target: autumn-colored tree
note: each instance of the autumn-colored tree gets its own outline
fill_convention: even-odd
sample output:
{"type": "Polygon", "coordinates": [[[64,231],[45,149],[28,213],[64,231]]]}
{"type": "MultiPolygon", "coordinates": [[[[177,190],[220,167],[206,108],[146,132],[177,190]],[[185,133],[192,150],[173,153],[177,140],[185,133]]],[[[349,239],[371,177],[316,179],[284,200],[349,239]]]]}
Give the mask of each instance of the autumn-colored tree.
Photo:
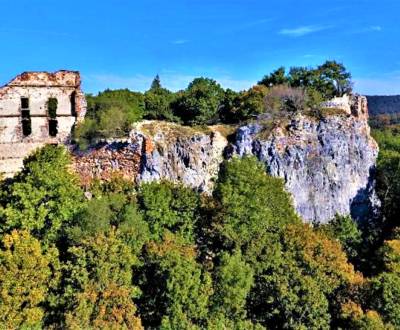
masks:
{"type": "Polygon", "coordinates": [[[80,244],[69,249],[70,257],[66,267],[65,291],[64,298],[66,302],[65,313],[65,326],[70,329],[142,329],[140,318],[136,315],[136,307],[133,299],[139,295],[139,289],[132,285],[132,267],[138,264],[138,259],[132,252],[131,248],[121,239],[117,230],[112,229],[105,233],[101,233],[84,239],[80,244]]]}
{"type": "Polygon", "coordinates": [[[336,295],[339,288],[361,285],[363,281],[361,274],[355,272],[338,242],[329,238],[324,234],[316,231],[308,225],[298,224],[288,226],[282,234],[281,256],[275,264],[266,268],[256,277],[250,300],[250,307],[252,318],[267,326],[273,324],[278,328],[294,329],[299,328],[329,328],[333,317],[330,313],[330,303],[340,300],[336,295]]]}
{"type": "Polygon", "coordinates": [[[32,329],[41,328],[45,315],[44,304],[50,288],[56,284],[58,275],[53,273],[54,270],[50,266],[58,256],[57,250],[53,248],[43,251],[39,241],[30,235],[28,231],[24,230],[14,230],[9,234],[4,235],[0,252],[0,328],[5,329],[32,329]]]}

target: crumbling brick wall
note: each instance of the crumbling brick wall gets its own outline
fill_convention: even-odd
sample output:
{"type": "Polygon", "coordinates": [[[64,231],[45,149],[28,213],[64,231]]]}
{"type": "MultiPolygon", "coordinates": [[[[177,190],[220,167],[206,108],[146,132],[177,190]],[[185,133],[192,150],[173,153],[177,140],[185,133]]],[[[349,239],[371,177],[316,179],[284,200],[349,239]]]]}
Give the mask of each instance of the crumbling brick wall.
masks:
{"type": "Polygon", "coordinates": [[[86,103],[84,95],[81,89],[81,81],[79,72],[62,70],[53,73],[45,72],[26,72],[19,75],[4,86],[0,88],[0,171],[7,176],[14,174],[22,165],[22,160],[35,149],[49,143],[68,143],[73,125],[84,118],[86,110],[86,103]],[[56,108],[55,115],[50,114],[48,105],[50,99],[56,100],[56,108]]]}

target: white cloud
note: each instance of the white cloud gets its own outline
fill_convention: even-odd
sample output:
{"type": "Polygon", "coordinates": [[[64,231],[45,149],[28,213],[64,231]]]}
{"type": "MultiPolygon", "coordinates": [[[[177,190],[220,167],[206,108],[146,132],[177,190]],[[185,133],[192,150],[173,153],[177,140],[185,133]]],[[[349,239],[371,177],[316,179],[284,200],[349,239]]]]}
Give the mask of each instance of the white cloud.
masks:
{"type": "Polygon", "coordinates": [[[279,34],[292,37],[300,37],[313,33],[328,29],[330,27],[324,26],[300,26],[300,27],[289,29],[283,29],[279,31],[279,34]]]}
{"type": "Polygon", "coordinates": [[[359,34],[375,32],[381,32],[383,31],[383,27],[379,25],[372,25],[370,26],[369,26],[361,28],[351,31],[350,32],[350,33],[355,34],[359,34]]]}
{"type": "Polygon", "coordinates": [[[371,31],[375,31],[378,32],[382,31],[382,27],[380,26],[371,26],[370,29],[371,31]]]}
{"type": "Polygon", "coordinates": [[[172,44],[177,45],[182,45],[188,43],[189,41],[185,39],[177,39],[179,40],[175,40],[171,42],[172,44]]]}
{"type": "MultiPolygon", "coordinates": [[[[88,92],[97,92],[108,88],[111,89],[127,88],[133,90],[140,91],[144,91],[148,90],[154,77],[155,76],[140,75],[140,74],[132,76],[121,76],[113,74],[89,74],[87,75],[83,75],[83,80],[84,88],[88,90],[88,92]]],[[[248,80],[235,79],[227,75],[216,77],[209,75],[189,75],[181,74],[171,71],[165,71],[160,73],[161,82],[163,86],[173,91],[185,89],[191,81],[197,77],[206,76],[215,79],[223,87],[232,89],[238,91],[247,89],[256,84],[256,81],[248,80]]]]}

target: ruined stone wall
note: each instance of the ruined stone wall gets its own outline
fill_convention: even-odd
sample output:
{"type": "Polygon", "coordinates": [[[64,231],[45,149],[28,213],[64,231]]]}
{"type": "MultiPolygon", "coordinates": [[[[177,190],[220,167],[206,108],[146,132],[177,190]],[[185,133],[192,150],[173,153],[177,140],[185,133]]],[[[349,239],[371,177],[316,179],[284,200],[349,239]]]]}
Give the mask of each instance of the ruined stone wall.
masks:
{"type": "Polygon", "coordinates": [[[86,105],[84,95],[80,87],[81,82],[79,73],[74,71],[58,71],[54,73],[40,72],[27,72],[18,76],[0,89],[0,171],[9,177],[21,168],[23,159],[37,148],[47,143],[68,143],[72,128],[76,121],[83,119],[86,111],[86,105]],[[57,131],[54,137],[50,135],[50,119],[48,111],[48,101],[51,97],[57,100],[56,118],[52,118],[56,123],[57,131]],[[30,134],[24,134],[23,125],[23,110],[28,113],[30,130],[30,134]],[[29,108],[23,109],[22,98],[27,98],[29,108]]]}

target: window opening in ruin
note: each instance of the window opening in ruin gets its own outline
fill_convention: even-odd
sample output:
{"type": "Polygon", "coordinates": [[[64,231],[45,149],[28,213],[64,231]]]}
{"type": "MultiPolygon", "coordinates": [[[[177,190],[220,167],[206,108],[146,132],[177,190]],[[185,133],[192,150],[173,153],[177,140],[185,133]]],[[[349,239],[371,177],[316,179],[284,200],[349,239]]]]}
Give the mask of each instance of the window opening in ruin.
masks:
{"type": "Polygon", "coordinates": [[[22,97],[21,100],[21,109],[29,110],[29,98],[25,97],[22,97]]]}
{"type": "Polygon", "coordinates": [[[71,97],[70,95],[71,108],[71,112],[72,116],[76,116],[76,92],[74,92],[76,91],[72,92],[71,97]]]}
{"type": "Polygon", "coordinates": [[[49,98],[47,104],[48,123],[49,127],[49,135],[53,137],[57,136],[58,132],[58,123],[57,116],[58,100],[55,98],[49,98]]]}
{"type": "Polygon", "coordinates": [[[31,119],[29,105],[29,98],[25,97],[21,97],[21,116],[22,128],[22,132],[24,136],[29,136],[32,132],[31,123],[31,119]]]}

